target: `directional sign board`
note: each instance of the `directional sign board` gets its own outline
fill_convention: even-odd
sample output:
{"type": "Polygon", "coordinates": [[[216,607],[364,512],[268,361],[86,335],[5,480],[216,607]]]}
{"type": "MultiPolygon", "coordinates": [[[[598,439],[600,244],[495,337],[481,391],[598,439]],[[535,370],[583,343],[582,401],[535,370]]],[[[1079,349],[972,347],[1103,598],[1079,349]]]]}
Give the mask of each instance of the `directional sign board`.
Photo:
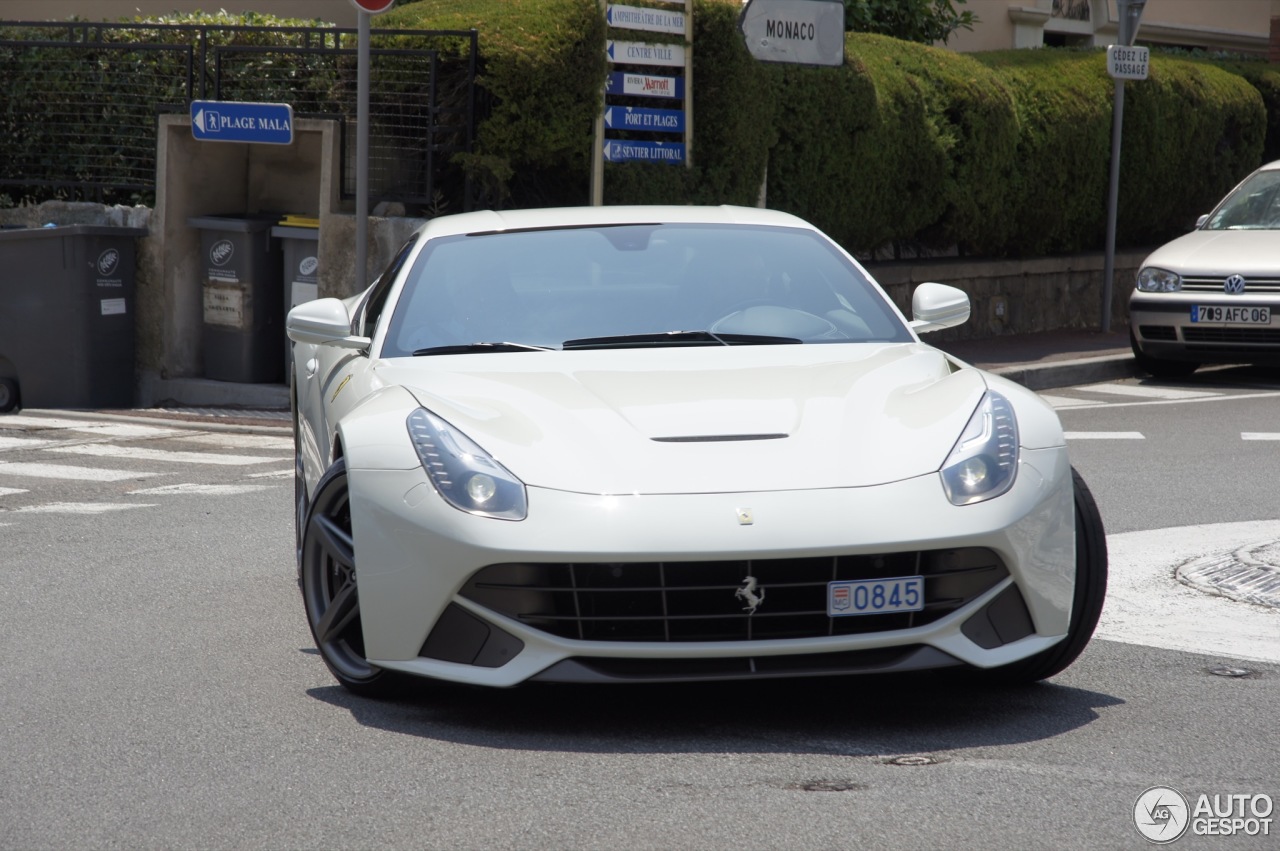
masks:
{"type": "Polygon", "coordinates": [[[1149,60],[1149,48],[1143,47],[1112,45],[1107,47],[1107,69],[1110,76],[1118,80],[1144,80],[1148,78],[1149,60]]]}
{"type": "Polygon", "coordinates": [[[626,41],[607,40],[607,56],[612,63],[681,67],[685,66],[685,50],[683,46],[674,44],[654,44],[626,41]]]}
{"type": "Polygon", "coordinates": [[[612,163],[633,161],[678,164],[683,163],[685,156],[685,145],[681,143],[667,142],[621,140],[607,140],[604,144],[604,160],[612,163]]]}
{"type": "Polygon", "coordinates": [[[611,72],[606,79],[606,95],[653,97],[680,99],[684,97],[684,77],[671,77],[619,72],[611,72]]]}
{"type": "Polygon", "coordinates": [[[683,133],[685,128],[684,112],[680,110],[636,108],[632,107],[608,106],[604,115],[606,129],[669,133],[683,133]]]}
{"type": "Polygon", "coordinates": [[[606,22],[609,27],[676,34],[683,34],[685,30],[685,13],[653,8],[645,8],[622,5],[610,4],[606,12],[606,22]]]}
{"type": "Polygon", "coordinates": [[[739,26],[751,56],[764,61],[814,65],[839,66],[844,64],[844,4],[838,0],[748,0],[741,13],[739,26]]]}
{"type": "Polygon", "coordinates": [[[287,104],[195,100],[191,104],[190,111],[193,137],[200,141],[244,142],[287,145],[293,142],[293,108],[287,104]]]}

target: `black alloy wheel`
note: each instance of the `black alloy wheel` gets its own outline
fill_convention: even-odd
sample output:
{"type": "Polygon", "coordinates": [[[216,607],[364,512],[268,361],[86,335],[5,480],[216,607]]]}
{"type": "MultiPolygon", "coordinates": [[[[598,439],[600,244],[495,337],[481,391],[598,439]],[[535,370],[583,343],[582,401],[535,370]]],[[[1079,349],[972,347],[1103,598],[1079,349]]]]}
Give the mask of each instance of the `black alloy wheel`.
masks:
{"type": "Polygon", "coordinates": [[[392,678],[388,673],[369,663],[365,656],[357,584],[357,577],[347,476],[343,459],[338,458],[322,478],[307,512],[300,553],[302,593],[309,625],[322,659],[336,679],[351,692],[366,696],[385,696],[389,691],[392,678]]]}
{"type": "Polygon", "coordinates": [[[1032,683],[1051,677],[1069,667],[1083,651],[1091,638],[1098,622],[1105,598],[1108,570],[1108,557],[1103,523],[1094,498],[1080,474],[1072,467],[1075,509],[1076,573],[1072,608],[1067,636],[1059,643],[1026,659],[982,673],[997,681],[1011,684],[1032,683]]]}

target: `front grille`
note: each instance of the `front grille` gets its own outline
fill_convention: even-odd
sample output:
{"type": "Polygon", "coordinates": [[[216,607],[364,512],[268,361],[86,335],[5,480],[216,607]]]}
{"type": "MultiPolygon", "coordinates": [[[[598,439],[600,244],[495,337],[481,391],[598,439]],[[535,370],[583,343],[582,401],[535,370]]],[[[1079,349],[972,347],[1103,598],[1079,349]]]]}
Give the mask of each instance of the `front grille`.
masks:
{"type": "Polygon", "coordinates": [[[1140,335],[1143,339],[1155,341],[1176,341],[1176,331],[1174,326],[1158,325],[1141,325],[1139,328],[1140,335]]]}
{"type": "Polygon", "coordinates": [[[834,636],[898,630],[928,624],[966,605],[1009,574],[996,553],[981,547],[889,554],[704,562],[595,563],[511,563],[490,565],[477,572],[460,592],[463,597],[529,626],[564,638],[593,641],[660,642],[740,641],[834,636]],[[829,618],[826,611],[828,582],[908,576],[924,576],[924,610],[917,612],[829,618]],[[736,594],[748,577],[754,577],[765,598],[754,613],[747,613],[736,594]]]}
{"type": "MultiPolygon", "coordinates": [[[[1181,289],[1185,292],[1202,292],[1224,294],[1225,279],[1232,273],[1225,273],[1218,277],[1183,277],[1181,289]]],[[[1280,293],[1280,278],[1271,277],[1254,279],[1246,277],[1246,294],[1275,293],[1280,293]]]]}
{"type": "Polygon", "coordinates": [[[1280,345],[1280,329],[1272,329],[1264,327],[1183,327],[1183,339],[1189,343],[1241,343],[1271,345],[1280,345]]]}

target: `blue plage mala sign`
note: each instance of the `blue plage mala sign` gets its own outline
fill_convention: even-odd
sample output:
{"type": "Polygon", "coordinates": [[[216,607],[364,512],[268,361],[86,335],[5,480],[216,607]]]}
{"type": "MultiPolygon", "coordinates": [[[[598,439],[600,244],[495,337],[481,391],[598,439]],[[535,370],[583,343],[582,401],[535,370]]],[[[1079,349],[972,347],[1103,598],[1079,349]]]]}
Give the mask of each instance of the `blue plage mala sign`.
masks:
{"type": "Polygon", "coordinates": [[[207,141],[240,142],[286,145],[293,142],[293,110],[289,104],[197,100],[191,103],[190,111],[193,137],[198,140],[207,141]]]}

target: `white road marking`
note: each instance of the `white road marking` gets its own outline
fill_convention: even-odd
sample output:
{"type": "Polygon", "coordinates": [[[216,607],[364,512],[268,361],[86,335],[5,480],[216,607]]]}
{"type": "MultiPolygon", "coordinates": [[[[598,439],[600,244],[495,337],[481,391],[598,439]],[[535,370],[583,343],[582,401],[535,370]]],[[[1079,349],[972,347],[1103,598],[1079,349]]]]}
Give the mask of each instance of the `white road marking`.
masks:
{"type": "Polygon", "coordinates": [[[1280,663],[1280,610],[1235,601],[1187,587],[1174,578],[1177,565],[1214,553],[1233,552],[1247,545],[1280,540],[1280,521],[1253,521],[1140,531],[1108,536],[1110,567],[1108,592],[1096,636],[1101,639],[1234,659],[1280,663]]]}
{"type": "Polygon", "coordinates": [[[61,430],[81,432],[107,437],[124,438],[162,437],[182,433],[177,429],[137,424],[90,420],[80,420],[52,417],[48,418],[17,415],[0,418],[0,428],[19,427],[47,430],[61,430]]]}
{"type": "Polygon", "coordinates": [[[0,451],[4,451],[14,449],[32,449],[50,445],[55,442],[47,440],[9,437],[5,436],[0,436],[0,451]]]}
{"type": "Polygon", "coordinates": [[[136,460],[205,465],[238,466],[265,463],[278,463],[280,458],[256,456],[233,455],[213,453],[175,451],[126,446],[111,444],[87,444],[52,448],[46,451],[68,454],[83,455],[106,458],[124,458],[136,460]]]}
{"type": "Polygon", "coordinates": [[[1039,394],[1043,400],[1055,408],[1065,408],[1085,406],[1096,406],[1099,404],[1094,400],[1088,400],[1043,394],[1039,394]]]}
{"type": "Polygon", "coordinates": [[[65,502],[61,503],[50,503],[20,508],[13,511],[13,513],[28,513],[94,515],[129,509],[154,507],[154,504],[129,503],[80,503],[65,502]]]}
{"type": "Polygon", "coordinates": [[[1145,439],[1144,435],[1140,432],[1076,432],[1064,432],[1064,437],[1068,440],[1085,440],[1092,439],[1115,440],[1141,440],[1145,439]]]}
{"type": "Polygon", "coordinates": [[[0,487],[0,496],[13,495],[29,492],[25,489],[9,488],[0,487]]]}
{"type": "Polygon", "coordinates": [[[1240,434],[1243,441],[1273,441],[1280,440],[1280,433],[1266,433],[1244,432],[1240,434]]]}
{"type": "Polygon", "coordinates": [[[270,486],[262,485],[226,485],[186,483],[129,491],[129,495],[207,495],[216,496],[244,494],[269,490],[270,486]]]}
{"type": "Polygon", "coordinates": [[[279,437],[270,435],[200,432],[182,438],[183,441],[234,449],[246,449],[291,450],[295,447],[292,437],[279,437]]]}
{"type": "Polygon", "coordinates": [[[0,419],[0,428],[19,427],[32,427],[54,429],[60,429],[79,428],[87,426],[103,426],[111,424],[105,421],[81,420],[51,417],[37,417],[22,415],[7,415],[0,419]]]}
{"type": "Polygon", "coordinates": [[[1213,397],[1223,395],[1217,392],[1197,391],[1140,385],[1114,384],[1096,384],[1075,388],[1081,391],[1144,398],[1171,400],[1176,400],[1213,397]]]}
{"type": "Polygon", "coordinates": [[[249,474],[248,478],[254,479],[263,478],[289,478],[293,476],[295,471],[291,468],[286,470],[281,470],[261,473],[249,474]]]}
{"type": "Polygon", "coordinates": [[[76,466],[40,463],[6,462],[0,461],[0,476],[8,475],[41,478],[78,480],[108,482],[151,477],[157,475],[164,475],[159,473],[92,468],[76,466]]]}

